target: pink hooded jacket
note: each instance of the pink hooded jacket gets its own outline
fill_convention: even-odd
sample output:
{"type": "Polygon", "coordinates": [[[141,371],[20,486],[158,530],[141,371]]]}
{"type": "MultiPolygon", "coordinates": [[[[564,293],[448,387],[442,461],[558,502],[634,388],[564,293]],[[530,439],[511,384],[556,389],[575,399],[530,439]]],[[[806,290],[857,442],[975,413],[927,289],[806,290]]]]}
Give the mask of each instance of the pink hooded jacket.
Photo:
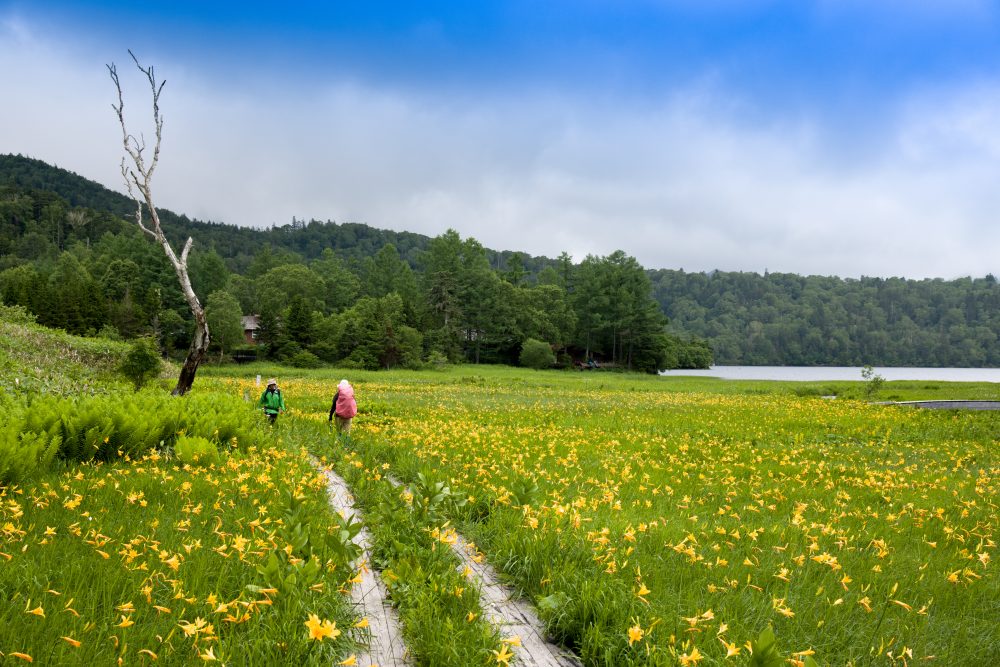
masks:
{"type": "Polygon", "coordinates": [[[342,418],[347,419],[353,418],[357,413],[357,406],[353,388],[346,380],[342,380],[338,385],[338,390],[335,403],[334,411],[336,415],[342,418]]]}

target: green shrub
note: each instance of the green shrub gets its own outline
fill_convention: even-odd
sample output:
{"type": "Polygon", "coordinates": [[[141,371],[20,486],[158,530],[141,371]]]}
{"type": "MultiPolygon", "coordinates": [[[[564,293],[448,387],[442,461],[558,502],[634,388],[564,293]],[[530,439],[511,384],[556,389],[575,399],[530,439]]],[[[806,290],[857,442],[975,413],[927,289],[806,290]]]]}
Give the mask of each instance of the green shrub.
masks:
{"type": "Polygon", "coordinates": [[[133,382],[137,391],[147,382],[158,374],[162,367],[162,360],[156,344],[151,338],[140,338],[133,342],[120,367],[122,373],[133,382]]]}
{"type": "Polygon", "coordinates": [[[875,372],[874,368],[870,365],[865,365],[860,372],[865,383],[864,390],[866,398],[870,400],[876,397],[881,389],[885,381],[883,377],[875,372]]]}
{"type": "Polygon", "coordinates": [[[537,369],[543,369],[550,368],[555,362],[555,356],[549,344],[532,338],[529,338],[523,342],[519,361],[521,366],[537,369]]]}
{"type": "Polygon", "coordinates": [[[292,366],[298,368],[320,368],[323,364],[321,359],[310,351],[305,350],[301,350],[287,358],[287,363],[292,366]]]}
{"type": "Polygon", "coordinates": [[[179,436],[174,445],[174,454],[181,463],[202,466],[217,465],[222,462],[222,457],[216,445],[204,437],[190,436],[179,436]]]}
{"type": "Polygon", "coordinates": [[[16,414],[8,413],[8,421],[0,430],[0,484],[8,484],[22,479],[37,470],[46,468],[54,458],[59,449],[61,442],[59,435],[24,430],[22,417],[16,414]]]}
{"type": "Polygon", "coordinates": [[[117,328],[110,324],[105,324],[99,331],[97,334],[98,338],[114,341],[122,341],[123,339],[117,328]]]}
{"type": "MultiPolygon", "coordinates": [[[[237,398],[216,395],[172,397],[159,393],[141,393],[130,396],[112,395],[69,399],[38,395],[27,405],[11,405],[6,413],[6,420],[0,428],[0,480],[10,481],[22,478],[36,469],[44,469],[56,458],[71,462],[110,461],[126,457],[139,458],[154,449],[170,448],[182,436],[204,440],[216,449],[235,448],[244,449],[262,442],[262,426],[253,411],[237,398]]],[[[184,445],[181,450],[196,446],[184,445]]]]}
{"type": "Polygon", "coordinates": [[[449,363],[448,358],[441,352],[437,350],[431,350],[427,356],[427,366],[431,368],[443,369],[446,368],[449,363]]]}
{"type": "Polygon", "coordinates": [[[0,320],[4,320],[11,323],[18,324],[34,324],[37,318],[23,306],[19,305],[8,306],[0,303],[0,320]]]}

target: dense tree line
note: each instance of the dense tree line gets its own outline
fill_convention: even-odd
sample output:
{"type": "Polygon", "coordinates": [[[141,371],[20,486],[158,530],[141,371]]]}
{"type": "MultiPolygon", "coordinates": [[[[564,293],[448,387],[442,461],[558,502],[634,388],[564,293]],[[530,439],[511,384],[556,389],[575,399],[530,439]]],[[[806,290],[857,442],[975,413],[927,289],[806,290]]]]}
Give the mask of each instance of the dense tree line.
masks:
{"type": "MultiPolygon", "coordinates": [[[[181,245],[190,235],[198,246],[216,248],[233,272],[244,273],[261,248],[268,246],[280,255],[286,250],[306,260],[318,259],[325,249],[332,249],[340,259],[360,261],[375,254],[382,247],[391,243],[403,259],[415,268],[421,253],[427,249],[431,237],[421,234],[377,229],[361,223],[348,222],[336,224],[326,221],[292,219],[291,223],[261,229],[194,220],[166,209],[158,209],[167,235],[174,245],[181,245]]],[[[131,219],[136,208],[133,200],[74,173],[32,158],[8,154],[0,156],[0,185],[12,186],[21,191],[34,191],[37,197],[55,196],[73,209],[87,209],[111,220],[131,219]]],[[[555,265],[557,261],[542,257],[532,257],[519,252],[484,249],[490,266],[499,271],[520,271],[522,275],[535,274],[546,266],[555,265]]],[[[5,228],[0,239],[10,238],[5,228]]],[[[8,249],[0,245],[0,253],[7,253],[8,249]]],[[[102,230],[92,230],[99,236],[102,230]]],[[[62,221],[57,215],[52,220],[62,221]]]]}
{"type": "MultiPolygon", "coordinates": [[[[620,251],[604,258],[588,257],[577,266],[565,254],[555,260],[492,251],[450,230],[436,238],[374,229],[365,225],[310,221],[261,230],[191,220],[166,211],[159,212],[171,236],[196,239],[188,267],[195,290],[205,301],[215,350],[221,359],[243,347],[240,315],[260,315],[258,349],[271,358],[306,366],[337,362],[368,368],[421,365],[430,361],[518,363],[525,341],[545,342],[562,365],[590,357],[620,367],[654,372],[660,368],[703,367],[711,363],[711,351],[703,341],[666,333],[667,321],[652,295],[652,285],[643,267],[620,251]]],[[[191,326],[180,290],[163,253],[123,217],[132,213],[131,201],[73,174],[27,158],[0,155],[0,300],[29,307],[41,323],[76,333],[132,337],[154,333],[166,350],[183,350],[190,340],[191,326]]]]}
{"type": "MultiPolygon", "coordinates": [[[[566,254],[554,259],[491,250],[450,232],[434,240],[424,235],[375,229],[363,224],[302,221],[261,230],[194,220],[164,210],[160,212],[174,242],[193,236],[192,277],[197,292],[228,312],[260,313],[264,320],[263,337],[269,354],[287,358],[299,354],[303,363],[351,357],[361,365],[409,363],[419,355],[485,362],[517,360],[522,341],[534,337],[579,360],[592,356],[635,368],[704,366],[713,354],[719,364],[999,366],[1000,288],[993,277],[954,280],[852,279],[772,273],[646,271],[646,280],[639,278],[635,261],[619,253],[574,264],[566,254]],[[350,337],[378,335],[382,347],[351,348],[350,337]],[[671,336],[661,337],[662,313],[669,317],[671,336]],[[650,281],[658,308],[644,296],[650,281]],[[285,311],[295,305],[295,317],[286,322],[285,311]]],[[[167,349],[184,349],[187,333],[184,306],[164,258],[124,219],[133,213],[133,201],[77,175],[30,158],[0,154],[0,298],[30,307],[44,323],[82,333],[108,327],[129,337],[155,328],[167,349]]],[[[221,336],[220,354],[239,346],[230,317],[229,336],[221,336]]]]}
{"type": "Polygon", "coordinates": [[[695,273],[673,270],[650,271],[655,295],[675,330],[707,339],[712,346],[717,364],[770,365],[846,365],[1000,367],[1000,348],[997,337],[1000,328],[1000,287],[992,275],[980,278],[906,280],[901,278],[873,278],[849,279],[776,273],[764,274],[727,272],[695,273]]]}

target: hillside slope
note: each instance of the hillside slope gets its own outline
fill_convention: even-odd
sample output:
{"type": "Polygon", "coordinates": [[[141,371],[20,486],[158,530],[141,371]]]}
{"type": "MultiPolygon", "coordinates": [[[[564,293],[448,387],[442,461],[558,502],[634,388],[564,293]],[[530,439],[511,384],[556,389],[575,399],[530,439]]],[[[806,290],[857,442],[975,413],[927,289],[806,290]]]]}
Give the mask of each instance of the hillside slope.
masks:
{"type": "Polygon", "coordinates": [[[0,377],[0,391],[6,394],[39,393],[66,395],[92,394],[114,389],[128,389],[130,385],[117,369],[128,348],[126,343],[103,339],[74,336],[36,324],[22,309],[0,306],[0,368],[4,369],[0,377]]]}
{"type": "MultiPolygon", "coordinates": [[[[308,260],[317,259],[325,248],[331,248],[343,259],[360,259],[372,256],[387,243],[395,246],[401,257],[415,267],[420,253],[427,248],[431,238],[423,234],[380,229],[362,223],[309,220],[274,225],[270,230],[244,227],[237,224],[199,221],[163,208],[158,208],[165,232],[172,242],[179,245],[190,235],[198,248],[214,248],[231,263],[230,270],[241,271],[253,256],[264,246],[294,252],[308,260]]],[[[121,218],[132,219],[136,205],[130,198],[77,174],[36,159],[18,155],[0,154],[0,185],[55,194],[74,207],[85,207],[121,218]]],[[[532,257],[521,253],[524,269],[531,275],[555,261],[544,257],[532,257]]],[[[486,248],[487,254],[494,268],[505,268],[507,261],[516,252],[508,250],[499,251],[486,248]]]]}

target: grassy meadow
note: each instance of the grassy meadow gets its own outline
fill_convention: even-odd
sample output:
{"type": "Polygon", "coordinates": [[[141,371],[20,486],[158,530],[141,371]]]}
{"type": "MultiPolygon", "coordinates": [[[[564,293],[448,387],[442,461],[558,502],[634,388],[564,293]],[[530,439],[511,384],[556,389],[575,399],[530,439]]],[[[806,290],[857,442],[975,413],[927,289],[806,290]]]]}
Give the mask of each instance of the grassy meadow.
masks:
{"type": "MultiPolygon", "coordinates": [[[[995,572],[1000,415],[992,412],[926,411],[818,398],[811,388],[784,383],[735,383],[687,378],[669,379],[608,374],[544,373],[467,367],[450,372],[352,374],[361,408],[348,448],[336,443],[329,456],[371,482],[389,471],[409,484],[422,477],[447,483],[458,502],[439,521],[459,528],[537,606],[555,636],[577,650],[587,664],[744,664],[748,659],[749,643],[770,625],[784,654],[796,660],[811,655],[822,664],[987,664],[1000,660],[1000,588],[995,572]]],[[[283,386],[295,419],[324,423],[339,371],[286,377],[283,386]]],[[[889,382],[887,390],[906,398],[996,396],[991,386],[889,382]]],[[[252,370],[241,379],[227,378],[213,370],[220,391],[248,392],[252,370]]],[[[861,382],[832,387],[836,393],[862,395],[861,382]]]]}
{"type": "Polygon", "coordinates": [[[367,631],[342,593],[356,573],[349,564],[358,554],[349,540],[358,528],[329,511],[324,477],[316,470],[305,447],[268,428],[240,397],[207,390],[177,400],[168,395],[172,377],[136,394],[114,370],[126,347],[109,341],[81,339],[26,323],[0,322],[4,333],[0,356],[4,359],[0,448],[0,662],[60,665],[229,663],[234,664],[350,664],[367,631]]]}
{"type": "MultiPolygon", "coordinates": [[[[349,538],[359,528],[327,509],[324,482],[309,456],[331,465],[351,483],[373,535],[373,561],[382,570],[416,664],[508,664],[514,639],[484,623],[475,588],[467,583],[446,546],[459,531],[537,608],[552,633],[590,665],[755,665],[750,646],[771,627],[783,662],[839,665],[994,664],[1000,662],[1000,579],[996,576],[1000,413],[927,411],[866,404],[863,383],[772,383],[473,367],[414,372],[303,371],[270,367],[204,367],[189,397],[168,399],[169,380],[135,394],[114,377],[109,344],[93,342],[65,375],[51,359],[73,341],[28,325],[13,334],[32,337],[31,360],[21,360],[23,345],[6,344],[0,443],[0,660],[46,664],[172,664],[217,661],[230,664],[351,664],[368,631],[344,594],[354,576],[349,538]],[[337,438],[327,426],[330,397],[342,376],[355,383],[360,411],[350,438],[337,438]],[[271,429],[253,412],[257,375],[278,377],[290,411],[271,429]]],[[[879,398],[997,398],[996,386],[887,382],[879,398]]]]}

